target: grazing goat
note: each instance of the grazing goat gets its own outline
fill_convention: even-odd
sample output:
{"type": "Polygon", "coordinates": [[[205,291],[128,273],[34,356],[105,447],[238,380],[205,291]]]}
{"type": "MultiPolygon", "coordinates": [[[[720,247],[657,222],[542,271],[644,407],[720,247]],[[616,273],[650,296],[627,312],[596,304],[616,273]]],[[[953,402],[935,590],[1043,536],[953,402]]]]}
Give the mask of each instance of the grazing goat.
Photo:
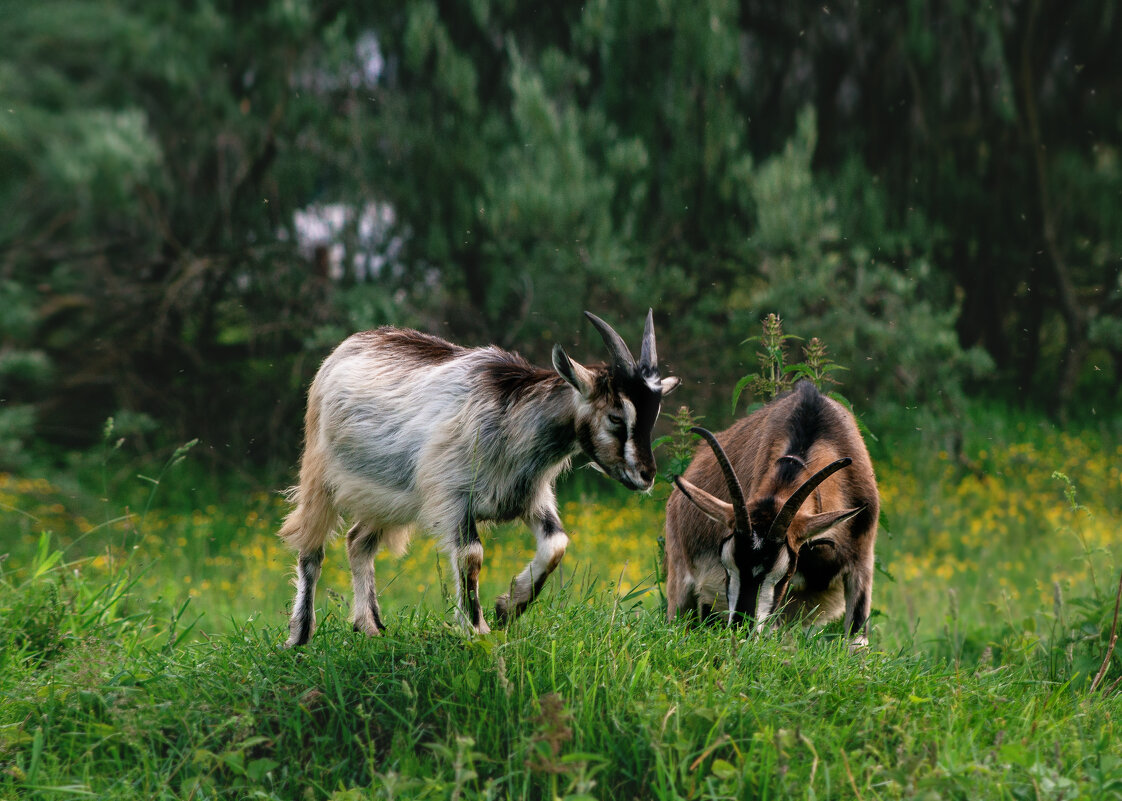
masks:
{"type": "Polygon", "coordinates": [[[323,362],[310,388],[299,485],[288,491],[295,505],[278,534],[299,553],[288,646],[306,644],[314,629],[314,595],[326,544],[344,515],[353,522],[346,539],[354,588],[354,630],[377,636],[384,628],[375,588],[373,556],[382,544],[403,552],[415,525],[433,534],[451,558],[459,615],[468,627],[481,634],[489,631],[478,598],[478,577],[484,555],[476,521],[524,520],[537,537],[537,554],[495,604],[499,623],[519,615],[540,592],[548,575],[558,566],[568,542],[557,512],[553,483],[579,452],[602,471],[632,490],[649,490],[656,473],[650,438],[663,396],[677,387],[679,379],[659,375],[652,312],[648,313],[638,364],[622,339],[604,320],[585,312],[608,346],[610,364],[587,367],[569,358],[558,344],[552,352],[553,371],[534,367],[517,354],[494,347],[468,349],[420,332],[389,327],[350,336],[323,362]]]}
{"type": "Polygon", "coordinates": [[[696,613],[708,619],[723,589],[731,624],[748,615],[760,630],[771,613],[823,624],[844,614],[845,629],[855,647],[868,643],[865,629],[870,610],[879,497],[871,461],[852,415],[841,404],[820,394],[810,381],[802,381],[792,390],[716,435],[698,427],[692,430],[706,439],[712,451],[700,449],[668,500],[665,536],[668,618],[696,613]]]}

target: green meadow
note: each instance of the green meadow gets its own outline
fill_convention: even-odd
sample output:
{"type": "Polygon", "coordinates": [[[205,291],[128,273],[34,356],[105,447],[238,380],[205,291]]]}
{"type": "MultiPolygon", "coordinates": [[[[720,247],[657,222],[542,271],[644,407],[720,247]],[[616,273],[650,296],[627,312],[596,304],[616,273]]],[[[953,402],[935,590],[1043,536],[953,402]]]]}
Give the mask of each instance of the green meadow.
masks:
{"type": "MultiPolygon", "coordinates": [[[[836,3],[746,0],[586,2],[0,0],[0,801],[96,798],[190,801],[837,799],[1122,800],[1122,648],[1118,648],[1122,524],[1122,1],[836,3]],[[635,378],[681,381],[652,430],[629,429],[642,464],[650,434],[662,474],[650,493],[635,494],[579,464],[556,486],[569,551],[527,614],[499,630],[492,604],[533,555],[533,536],[520,525],[484,526],[481,590],[492,633],[469,637],[455,621],[450,564],[422,532],[402,554],[379,553],[375,567],[386,632],[372,639],[353,633],[345,544],[330,543],[314,603],[319,628],[304,647],[284,650],[296,559],[277,537],[305,435],[306,403],[318,365],[350,335],[386,326],[417,331],[469,349],[497,347],[585,383],[575,365],[610,363],[585,400],[608,415],[635,378]],[[691,421],[715,431],[803,379],[851,401],[875,465],[882,500],[868,646],[853,653],[839,626],[735,628],[666,622],[661,540],[671,476],[687,468],[691,421]]],[[[564,401],[504,356],[474,356],[438,376],[423,366],[461,352],[430,340],[413,351],[371,351],[393,369],[324,393],[363,420],[383,419],[376,395],[432,400],[452,426],[497,402],[515,423],[560,448],[562,430],[536,404],[564,401]]],[[[790,429],[800,443],[817,427],[804,419],[790,429]]],[[[490,454],[491,418],[474,441],[490,454]]],[[[402,428],[420,432],[420,410],[402,428]]]]}
{"type": "MultiPolygon", "coordinates": [[[[354,635],[348,623],[349,580],[342,546],[330,547],[317,600],[319,628],[308,648],[283,651],[293,558],[273,535],[286,508],[276,489],[206,475],[186,448],[155,464],[141,464],[113,445],[57,476],[0,474],[0,698],[0,798],[788,798],[1106,798],[1122,796],[1122,760],[1115,733],[1122,660],[1110,641],[1118,577],[1122,440],[1106,429],[1062,430],[1036,419],[976,406],[954,453],[934,434],[915,429],[872,443],[883,502],[870,648],[851,656],[837,629],[781,629],[758,637],[716,626],[693,628],[665,623],[658,571],[665,484],[648,495],[626,494],[582,468],[561,482],[562,514],[572,541],[561,572],[525,617],[481,639],[462,634],[450,612],[447,564],[422,535],[403,557],[382,553],[376,566],[389,632],[376,640],[354,635]]],[[[494,598],[531,554],[530,535],[514,524],[488,529],[482,593],[494,598]]]]}

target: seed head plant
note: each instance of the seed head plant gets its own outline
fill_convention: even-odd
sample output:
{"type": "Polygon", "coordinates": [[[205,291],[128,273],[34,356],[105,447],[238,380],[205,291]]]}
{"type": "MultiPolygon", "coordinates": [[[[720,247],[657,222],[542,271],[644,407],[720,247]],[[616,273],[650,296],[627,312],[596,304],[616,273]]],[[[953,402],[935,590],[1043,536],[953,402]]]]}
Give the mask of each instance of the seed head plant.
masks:
{"type": "Polygon", "coordinates": [[[803,348],[803,361],[791,364],[787,363],[786,345],[789,340],[802,340],[800,336],[783,333],[783,321],[776,313],[769,313],[762,322],[762,335],[744,340],[741,344],[757,342],[761,349],[757,353],[759,372],[749,374],[742,377],[734,388],[732,396],[732,410],[734,414],[743,390],[747,387],[764,404],[791,388],[801,377],[812,381],[819,390],[825,392],[828,385],[839,383],[829,374],[834,371],[848,369],[828,359],[826,344],[814,336],[803,348]]]}

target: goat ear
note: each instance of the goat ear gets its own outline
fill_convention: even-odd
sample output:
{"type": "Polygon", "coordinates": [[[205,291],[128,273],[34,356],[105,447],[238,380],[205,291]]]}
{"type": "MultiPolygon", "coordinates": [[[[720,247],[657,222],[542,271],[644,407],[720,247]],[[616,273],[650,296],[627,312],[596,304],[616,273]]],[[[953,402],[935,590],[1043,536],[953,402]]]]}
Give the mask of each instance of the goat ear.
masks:
{"type": "Polygon", "coordinates": [[[555,371],[579,392],[586,399],[591,396],[594,386],[594,377],[592,371],[568,357],[560,345],[556,344],[553,349],[552,356],[552,361],[555,371]]]}
{"type": "Polygon", "coordinates": [[[680,384],[680,378],[676,377],[667,377],[661,379],[661,395],[664,397],[674,391],[680,384]]]}
{"type": "Polygon", "coordinates": [[[864,510],[864,506],[855,508],[809,515],[796,519],[788,529],[787,538],[789,543],[796,551],[808,540],[816,535],[844,522],[851,519],[864,510]]]}
{"type": "Polygon", "coordinates": [[[680,477],[675,477],[674,482],[677,487],[689,501],[693,503],[701,512],[714,521],[733,530],[735,526],[736,517],[733,505],[714,496],[680,477]]]}

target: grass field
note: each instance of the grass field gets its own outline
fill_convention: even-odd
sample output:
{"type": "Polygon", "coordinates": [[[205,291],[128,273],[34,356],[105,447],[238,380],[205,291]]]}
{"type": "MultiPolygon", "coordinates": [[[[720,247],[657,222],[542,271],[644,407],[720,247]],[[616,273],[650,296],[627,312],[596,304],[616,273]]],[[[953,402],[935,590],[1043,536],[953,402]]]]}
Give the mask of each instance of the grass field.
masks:
{"type": "MultiPolygon", "coordinates": [[[[1116,653],[1095,693],[1089,687],[1107,652],[1118,572],[1122,447],[1108,432],[1064,433],[1036,422],[980,409],[957,455],[918,434],[875,456],[884,507],[870,649],[852,657],[835,631],[786,630],[753,639],[724,629],[666,625],[656,573],[665,491],[627,496],[582,473],[562,486],[563,518],[572,540],[561,579],[512,627],[475,640],[462,635],[448,614],[447,569],[427,539],[419,538],[405,557],[379,556],[377,573],[390,631],[380,639],[357,638],[348,624],[349,579],[342,547],[329,548],[319,596],[320,629],[307,649],[283,651],[292,558],[272,535],[285,509],[276,493],[193,491],[206,483],[190,463],[145,473],[111,448],[90,468],[46,475],[0,475],[0,797],[229,798],[1027,798],[1122,798],[1122,751],[1115,735],[1122,657],[1116,653]]],[[[496,596],[530,555],[530,536],[515,525],[488,530],[482,594],[496,596]]]]}

